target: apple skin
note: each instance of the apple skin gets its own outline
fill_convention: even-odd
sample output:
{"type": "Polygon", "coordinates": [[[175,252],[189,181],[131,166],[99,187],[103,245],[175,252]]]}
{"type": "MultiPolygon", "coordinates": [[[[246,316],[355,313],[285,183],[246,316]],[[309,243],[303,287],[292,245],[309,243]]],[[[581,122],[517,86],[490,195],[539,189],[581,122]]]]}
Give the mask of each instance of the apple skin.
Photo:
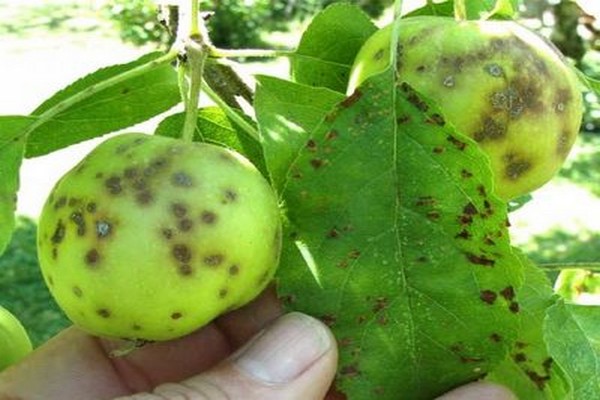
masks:
{"type": "Polygon", "coordinates": [[[116,136],[100,144],[58,182],[49,196],[41,214],[38,233],[38,252],[43,276],[54,298],[69,318],[82,329],[99,336],[137,340],[167,340],[188,334],[228,311],[242,306],[257,296],[271,280],[278,264],[281,238],[281,219],[276,196],[267,181],[251,163],[238,153],[211,144],[187,143],[175,139],[134,133],[116,136]]]}
{"type": "MultiPolygon", "coordinates": [[[[580,128],[583,110],[582,98],[577,77],[558,50],[549,42],[533,32],[513,21],[459,21],[444,17],[424,16],[402,19],[400,24],[396,66],[398,79],[409,84],[416,90],[439,106],[447,122],[455,126],[457,130],[475,140],[490,159],[496,195],[504,200],[509,200],[539,188],[552,178],[563,164],[575,141],[580,128]]],[[[364,80],[389,68],[392,24],[376,32],[365,43],[357,55],[349,78],[348,93],[352,93],[364,80]]]]}
{"type": "Polygon", "coordinates": [[[33,347],[29,337],[24,327],[16,316],[0,305],[0,371],[18,362],[30,353],[33,347]]]}

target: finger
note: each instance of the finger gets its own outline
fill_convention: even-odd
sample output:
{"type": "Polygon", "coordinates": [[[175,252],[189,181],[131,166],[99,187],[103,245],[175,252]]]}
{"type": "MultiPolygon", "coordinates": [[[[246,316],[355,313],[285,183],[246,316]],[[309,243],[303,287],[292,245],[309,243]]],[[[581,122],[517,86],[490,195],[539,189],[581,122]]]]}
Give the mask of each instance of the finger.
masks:
{"type": "Polygon", "coordinates": [[[119,400],[140,400],[194,398],[200,398],[209,400],[232,399],[264,400],[275,399],[290,399],[316,400],[324,398],[334,377],[337,363],[337,350],[333,336],[327,327],[318,320],[300,313],[290,313],[279,318],[269,327],[257,335],[245,346],[225,361],[212,370],[181,382],[165,384],[158,387],[151,393],[143,393],[127,397],[119,400]]]}
{"type": "Polygon", "coordinates": [[[238,347],[241,340],[257,332],[281,313],[275,295],[271,291],[260,296],[256,301],[237,311],[225,320],[222,328],[214,323],[180,339],[147,345],[123,357],[111,358],[108,354],[122,343],[98,339],[75,328],[68,328],[39,348],[21,363],[0,374],[0,397],[9,396],[31,399],[102,399],[148,390],[164,382],[181,380],[208,369],[228,356],[238,347]],[[237,321],[243,326],[238,334],[234,333],[237,321]]]}
{"type": "Polygon", "coordinates": [[[517,400],[513,393],[506,388],[496,384],[484,382],[474,382],[455,389],[437,398],[437,400],[479,400],[483,399],[488,400],[517,400]]]}

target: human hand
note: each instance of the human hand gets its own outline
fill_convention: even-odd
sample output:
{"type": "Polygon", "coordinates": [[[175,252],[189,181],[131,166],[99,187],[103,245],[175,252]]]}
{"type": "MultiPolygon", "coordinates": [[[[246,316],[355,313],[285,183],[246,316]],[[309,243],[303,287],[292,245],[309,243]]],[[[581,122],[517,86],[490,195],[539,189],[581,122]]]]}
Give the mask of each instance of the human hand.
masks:
{"type": "MultiPolygon", "coordinates": [[[[265,400],[274,399],[281,400],[344,399],[341,395],[329,389],[335,375],[337,360],[337,348],[331,332],[320,321],[299,313],[283,314],[274,292],[270,289],[251,304],[222,317],[191,335],[173,341],[150,344],[122,357],[112,358],[108,355],[121,344],[93,337],[75,328],[68,328],[37,350],[24,361],[0,374],[0,399],[48,400],[67,399],[173,400],[182,398],[207,400],[228,399],[265,400]]],[[[486,384],[476,383],[462,387],[442,396],[439,400],[467,400],[471,399],[508,400],[513,398],[505,389],[486,384]]]]}

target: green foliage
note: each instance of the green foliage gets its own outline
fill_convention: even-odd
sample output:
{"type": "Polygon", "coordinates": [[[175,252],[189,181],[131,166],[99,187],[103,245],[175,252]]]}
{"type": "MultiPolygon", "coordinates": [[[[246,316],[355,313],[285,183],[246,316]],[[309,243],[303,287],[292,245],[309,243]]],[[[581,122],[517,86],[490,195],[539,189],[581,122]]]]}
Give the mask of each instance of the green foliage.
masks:
{"type": "Polygon", "coordinates": [[[600,318],[600,307],[586,306],[567,304],[560,302],[548,310],[545,326],[545,337],[554,360],[568,375],[572,381],[574,399],[598,399],[600,395],[600,334],[598,322],[600,318]]]}
{"type": "Polygon", "coordinates": [[[369,18],[354,7],[347,4],[337,4],[328,8],[314,18],[302,37],[292,59],[292,74],[296,82],[318,87],[324,87],[341,92],[345,92],[349,74],[355,57],[365,40],[378,29],[369,18]]]}
{"type": "Polygon", "coordinates": [[[115,23],[123,40],[138,45],[143,45],[150,42],[166,46],[172,43],[172,37],[164,26],[159,21],[157,13],[158,11],[156,3],[152,0],[111,0],[106,4],[105,8],[108,18],[115,23]]]}
{"type": "Polygon", "coordinates": [[[28,133],[26,154],[30,157],[42,155],[57,149],[133,125],[169,109],[181,100],[176,72],[164,60],[160,62],[160,53],[150,53],[131,63],[103,68],[77,81],[54,95],[34,110],[32,114],[40,119],[34,130],[28,133]],[[119,81],[104,90],[99,90],[101,83],[115,78],[119,81]],[[142,73],[125,75],[136,69],[142,73]]]}
{"type": "Polygon", "coordinates": [[[39,267],[36,249],[36,225],[31,219],[19,218],[12,240],[5,253],[0,258],[0,304],[8,309],[20,319],[30,336],[35,347],[45,342],[59,331],[70,324],[53,299],[45,285],[39,267]]]}

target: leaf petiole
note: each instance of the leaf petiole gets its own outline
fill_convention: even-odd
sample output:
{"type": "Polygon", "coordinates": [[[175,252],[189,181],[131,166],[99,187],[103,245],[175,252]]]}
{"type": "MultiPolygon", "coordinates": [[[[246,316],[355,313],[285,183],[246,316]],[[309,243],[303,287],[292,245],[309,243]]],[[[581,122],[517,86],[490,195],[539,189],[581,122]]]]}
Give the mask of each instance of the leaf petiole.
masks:
{"type": "Polygon", "coordinates": [[[573,269],[577,269],[588,270],[594,272],[600,272],[600,262],[570,262],[566,263],[544,263],[537,265],[542,269],[548,271],[559,271],[573,269]]]}

